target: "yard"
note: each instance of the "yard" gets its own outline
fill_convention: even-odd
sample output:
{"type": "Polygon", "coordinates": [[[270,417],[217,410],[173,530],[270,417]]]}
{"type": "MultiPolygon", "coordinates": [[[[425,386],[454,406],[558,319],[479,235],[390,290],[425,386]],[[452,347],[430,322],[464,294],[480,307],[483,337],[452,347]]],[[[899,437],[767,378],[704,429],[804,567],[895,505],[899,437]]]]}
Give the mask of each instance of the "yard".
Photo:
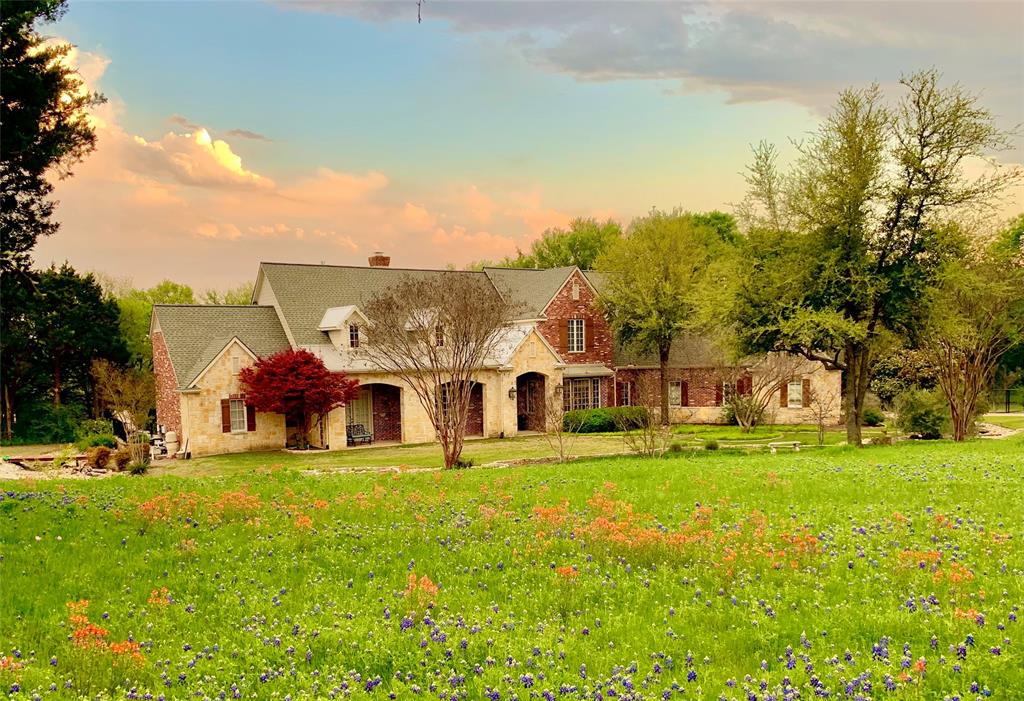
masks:
{"type": "MultiPolygon", "coordinates": [[[[837,446],[797,453],[683,451],[658,460],[618,457],[504,469],[304,475],[305,460],[273,454],[278,469],[254,455],[191,462],[220,476],[182,480],[171,475],[82,481],[8,482],[0,500],[1,684],[13,698],[321,698],[325,697],[513,699],[542,698],[812,698],[1017,698],[1024,685],[1020,608],[1024,601],[1024,438],[991,441],[911,443],[857,450],[837,446]]],[[[470,446],[483,460],[508,442],[478,442],[470,446]]]]}

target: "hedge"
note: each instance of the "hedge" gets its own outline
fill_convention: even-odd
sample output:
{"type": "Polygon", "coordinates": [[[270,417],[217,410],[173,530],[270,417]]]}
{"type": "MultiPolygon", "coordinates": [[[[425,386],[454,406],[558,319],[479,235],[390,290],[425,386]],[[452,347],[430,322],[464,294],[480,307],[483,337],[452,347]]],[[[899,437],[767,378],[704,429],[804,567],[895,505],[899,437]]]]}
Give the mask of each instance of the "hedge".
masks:
{"type": "Polygon", "coordinates": [[[578,433],[590,433],[613,432],[638,428],[647,424],[650,420],[650,415],[645,407],[613,407],[570,411],[565,413],[563,419],[564,430],[570,431],[578,427],[578,433]]]}

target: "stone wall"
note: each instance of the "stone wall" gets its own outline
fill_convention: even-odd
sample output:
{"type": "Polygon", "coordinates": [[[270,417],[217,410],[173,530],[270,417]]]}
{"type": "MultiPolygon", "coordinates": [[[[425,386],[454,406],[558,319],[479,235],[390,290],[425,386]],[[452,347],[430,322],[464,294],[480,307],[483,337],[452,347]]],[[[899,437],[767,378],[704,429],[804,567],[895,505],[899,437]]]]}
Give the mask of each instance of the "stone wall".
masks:
{"type": "Polygon", "coordinates": [[[232,357],[239,357],[239,368],[251,365],[254,360],[240,344],[232,342],[197,382],[198,389],[181,393],[182,445],[188,440],[188,448],[194,456],[247,451],[280,449],[284,447],[286,437],[284,416],[279,414],[256,413],[256,431],[224,432],[222,427],[221,400],[241,393],[237,375],[232,372],[232,357]]]}
{"type": "Polygon", "coordinates": [[[167,348],[164,336],[161,331],[153,331],[151,338],[155,379],[155,392],[157,423],[164,426],[166,431],[173,431],[178,434],[179,440],[183,441],[182,433],[181,402],[177,389],[178,385],[167,348]]]}

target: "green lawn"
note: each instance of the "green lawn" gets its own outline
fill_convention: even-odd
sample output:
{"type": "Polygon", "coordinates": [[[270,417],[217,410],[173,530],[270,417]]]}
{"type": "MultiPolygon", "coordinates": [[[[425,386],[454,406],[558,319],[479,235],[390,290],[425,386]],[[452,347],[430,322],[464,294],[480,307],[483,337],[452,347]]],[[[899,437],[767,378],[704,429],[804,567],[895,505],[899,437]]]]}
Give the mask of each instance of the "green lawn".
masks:
{"type": "MultiPolygon", "coordinates": [[[[305,453],[276,451],[203,457],[185,461],[161,462],[153,474],[176,474],[184,476],[208,476],[285,469],[326,471],[384,467],[437,468],[444,464],[436,443],[400,446],[370,447],[338,451],[313,451],[305,453]]],[[[686,447],[703,447],[707,441],[714,440],[722,447],[758,447],[776,441],[798,441],[806,445],[817,446],[817,433],[815,427],[808,425],[760,427],[749,433],[744,433],[734,426],[701,425],[682,425],[673,427],[672,441],[686,447]]],[[[557,454],[542,435],[507,439],[470,440],[466,442],[463,457],[471,459],[478,465],[504,461],[526,461],[552,458],[557,454]]],[[[628,453],[621,434],[586,434],[578,437],[573,445],[572,454],[579,457],[628,453]]],[[[826,432],[826,445],[835,445],[845,441],[845,431],[834,428],[826,432]]],[[[865,438],[880,435],[884,429],[865,429],[865,438]]]]}
{"type": "MultiPolygon", "coordinates": [[[[795,453],[688,451],[657,459],[622,457],[471,471],[337,474],[311,477],[289,468],[182,480],[170,475],[83,481],[9,482],[0,497],[0,687],[14,698],[328,698],[667,699],[816,698],[931,699],[1018,698],[1024,682],[1020,608],[1024,603],[1024,437],[995,441],[910,443],[859,450],[839,446],[795,453]]],[[[473,445],[483,455],[508,443],[473,445]]]]}
{"type": "Polygon", "coordinates": [[[1004,414],[992,413],[984,416],[983,419],[986,422],[1013,429],[1024,429],[1024,414],[1004,414]]]}

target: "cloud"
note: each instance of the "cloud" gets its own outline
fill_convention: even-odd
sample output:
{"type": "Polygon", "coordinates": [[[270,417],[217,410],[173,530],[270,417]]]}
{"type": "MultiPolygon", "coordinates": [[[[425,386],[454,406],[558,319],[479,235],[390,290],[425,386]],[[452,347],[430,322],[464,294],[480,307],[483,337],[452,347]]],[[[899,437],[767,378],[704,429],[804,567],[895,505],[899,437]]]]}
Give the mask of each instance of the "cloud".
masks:
{"type": "MultiPolygon", "coordinates": [[[[491,190],[483,183],[468,185],[435,180],[401,183],[380,170],[349,171],[336,167],[309,167],[279,177],[262,166],[259,172],[243,158],[251,140],[230,132],[218,133],[177,113],[167,120],[173,128],[158,137],[144,137],[124,127],[130,106],[112,100],[90,115],[97,128],[97,148],[69,178],[56,183],[61,231],[39,243],[34,256],[40,265],[67,259],[77,266],[130,276],[140,285],[168,277],[199,286],[218,286],[252,276],[260,260],[365,264],[367,255],[374,250],[389,251],[396,265],[438,267],[513,254],[551,222],[561,222],[580,212],[562,213],[547,203],[540,188],[530,182],[491,190]]],[[[74,58],[95,68],[89,88],[97,88],[109,60],[81,51],[74,58]]]]}
{"type": "MultiPolygon", "coordinates": [[[[823,111],[830,106],[841,88],[875,82],[894,85],[901,73],[935,66],[950,78],[983,90],[990,107],[1011,125],[1024,121],[1024,63],[1020,56],[1021,29],[1024,24],[1024,5],[1013,2],[795,2],[586,2],[573,0],[558,2],[430,2],[424,7],[425,23],[446,23],[454,32],[486,34],[488,42],[501,43],[545,70],[569,75],[581,81],[657,80],[675,82],[674,92],[723,91],[731,102],[785,100],[823,111]]],[[[285,3],[288,8],[355,16],[367,22],[416,21],[414,4],[373,2],[285,3]]]]}
{"type": "Polygon", "coordinates": [[[274,141],[265,135],[252,131],[244,129],[236,129],[227,130],[226,135],[245,139],[269,142],[274,141]]]}

